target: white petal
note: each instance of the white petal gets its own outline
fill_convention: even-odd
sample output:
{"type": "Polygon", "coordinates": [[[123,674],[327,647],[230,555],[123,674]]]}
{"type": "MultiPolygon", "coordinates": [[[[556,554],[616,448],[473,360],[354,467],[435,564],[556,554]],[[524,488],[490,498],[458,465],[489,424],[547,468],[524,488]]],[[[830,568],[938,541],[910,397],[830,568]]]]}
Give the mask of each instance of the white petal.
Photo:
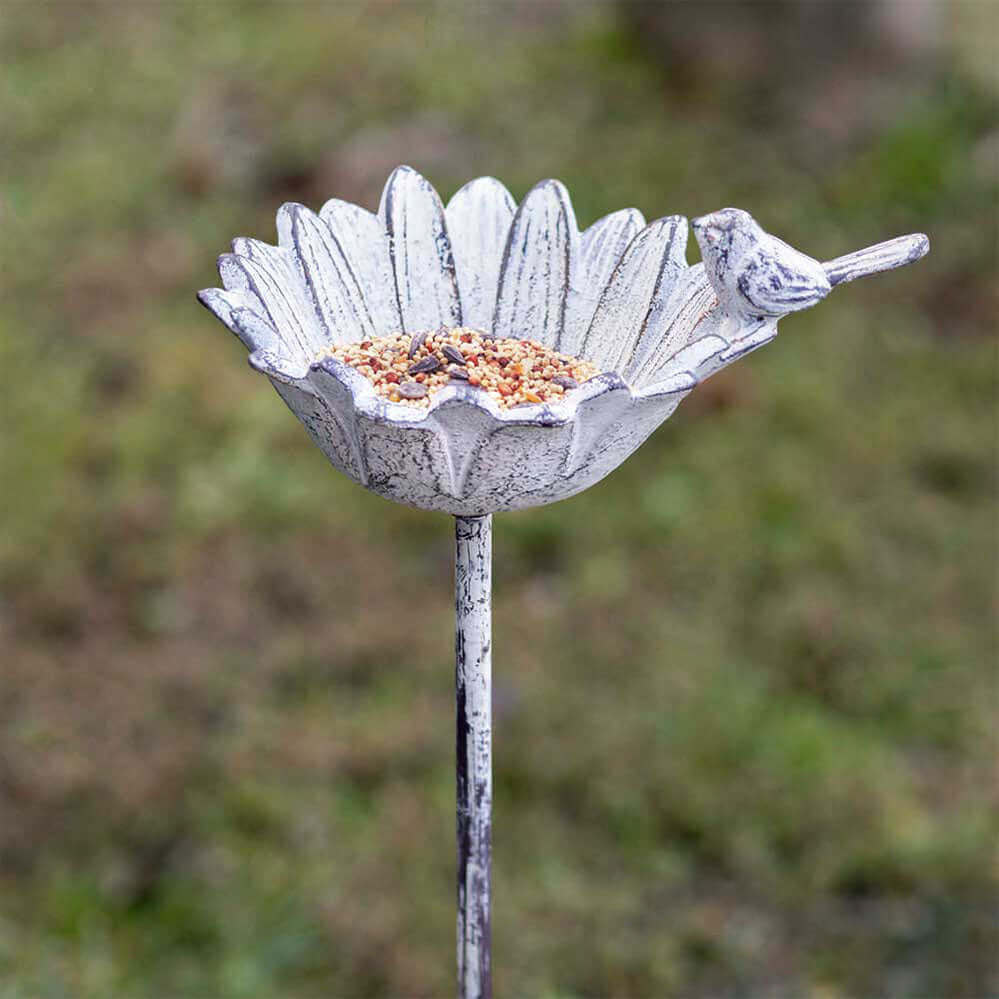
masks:
{"type": "Polygon", "coordinates": [[[312,357],[324,344],[324,335],[294,256],[287,250],[254,240],[240,238],[233,241],[234,254],[220,256],[219,269],[226,287],[241,287],[253,292],[261,302],[265,313],[285,342],[286,350],[312,357]]]}
{"type": "Polygon", "coordinates": [[[658,378],[680,372],[689,372],[697,381],[701,381],[714,369],[713,362],[728,349],[728,342],[722,337],[716,334],[710,334],[695,341],[676,353],[657,374],[658,378]]]}
{"type": "Polygon", "coordinates": [[[251,305],[248,305],[260,314],[266,314],[266,309],[261,299],[254,289],[249,276],[240,264],[240,259],[233,252],[220,255],[217,259],[217,267],[224,289],[229,293],[238,293],[251,305]]]}
{"type": "Polygon", "coordinates": [[[452,247],[461,302],[462,322],[467,326],[486,331],[491,329],[496,303],[500,269],[510,227],[516,208],[516,202],[506,188],[493,177],[480,177],[466,184],[453,196],[446,209],[446,224],[452,247]]]}
{"type": "Polygon", "coordinates": [[[730,346],[720,355],[720,360],[726,365],[744,356],[769,342],[777,336],[776,320],[766,320],[758,328],[734,341],[730,342],[730,346]]]}
{"type": "Polygon", "coordinates": [[[248,360],[251,367],[282,383],[293,383],[305,378],[309,371],[310,365],[300,358],[294,358],[280,351],[261,349],[250,354],[248,360]]]}
{"type": "Polygon", "coordinates": [[[459,392],[454,398],[434,407],[431,419],[440,432],[440,442],[447,471],[447,493],[459,499],[466,495],[469,473],[479,453],[496,427],[496,420],[488,411],[463,401],[459,392]]]}
{"type": "Polygon", "coordinates": [[[687,236],[687,221],[681,216],[670,216],[655,221],[639,232],[628,246],[603,293],[580,353],[605,370],[621,371],[630,361],[637,345],[645,333],[650,312],[657,293],[674,282],[686,266],[684,258],[687,236]]]}
{"type": "MultiPolygon", "coordinates": [[[[197,296],[199,301],[233,332],[240,335],[233,318],[233,313],[237,310],[245,309],[259,313],[264,311],[259,299],[250,291],[234,288],[230,290],[224,290],[216,288],[208,288],[198,292],[197,296]]],[[[253,345],[247,344],[249,349],[253,349],[253,345]]]]}
{"type": "Polygon", "coordinates": [[[580,402],[573,425],[571,444],[564,456],[563,473],[568,476],[576,473],[592,458],[610,427],[620,422],[634,402],[628,388],[612,373],[599,374],[588,385],[595,389],[598,382],[604,390],[580,402]]]}
{"type": "Polygon", "coordinates": [[[295,252],[317,312],[331,343],[345,343],[377,336],[387,331],[377,327],[368,307],[362,277],[355,272],[341,245],[326,222],[302,205],[286,204],[278,212],[278,226],[282,242],[295,252]]]}
{"type": "Polygon", "coordinates": [[[453,256],[445,222],[443,206],[437,193],[427,180],[410,167],[400,166],[392,173],[383,191],[379,214],[388,235],[403,328],[407,331],[434,329],[442,325],[457,326],[462,323],[453,256]]]}
{"type": "MultiPolygon", "coordinates": [[[[331,199],[320,210],[319,216],[329,227],[359,283],[376,335],[384,335],[400,331],[402,326],[388,237],[378,216],[356,205],[337,199],[331,199]]],[[[359,334],[348,338],[353,341],[365,338],[359,334]]]]}
{"type": "Polygon", "coordinates": [[[350,389],[328,373],[327,361],[311,367],[306,379],[298,381],[281,378],[281,368],[277,373],[267,372],[276,382],[275,387],[288,406],[299,418],[312,438],[320,447],[334,466],[363,485],[368,485],[369,479],[365,453],[359,430],[357,409],[350,389]]]}
{"type": "Polygon", "coordinates": [[[596,221],[581,234],[579,264],[576,268],[570,292],[562,350],[577,355],[592,320],[601,295],[629,243],[645,225],[644,217],[637,209],[629,208],[612,213],[596,221]]]}
{"type": "MultiPolygon", "coordinates": [[[[232,319],[235,331],[242,341],[251,351],[266,351],[280,353],[287,353],[281,338],[272,325],[254,311],[250,309],[235,309],[232,314],[232,319]]],[[[311,359],[299,356],[303,362],[311,359]]]]}
{"type": "Polygon", "coordinates": [[[698,384],[698,380],[690,371],[682,370],[664,374],[662,379],[644,387],[635,394],[639,398],[652,398],[658,396],[680,393],[686,394],[698,384]]]}
{"type": "Polygon", "coordinates": [[[701,324],[717,305],[717,298],[707,279],[703,264],[698,264],[685,270],[676,282],[654,301],[647,325],[647,335],[636,349],[632,362],[626,369],[625,376],[632,385],[642,385],[650,383],[664,367],[672,356],[698,335],[701,324]]]}
{"type": "Polygon", "coordinates": [[[574,261],[578,254],[578,232],[568,193],[560,182],[548,179],[535,186],[521,204],[513,220],[502,264],[496,308],[492,326],[494,334],[500,337],[531,338],[555,349],[561,349],[568,292],[574,261]]]}

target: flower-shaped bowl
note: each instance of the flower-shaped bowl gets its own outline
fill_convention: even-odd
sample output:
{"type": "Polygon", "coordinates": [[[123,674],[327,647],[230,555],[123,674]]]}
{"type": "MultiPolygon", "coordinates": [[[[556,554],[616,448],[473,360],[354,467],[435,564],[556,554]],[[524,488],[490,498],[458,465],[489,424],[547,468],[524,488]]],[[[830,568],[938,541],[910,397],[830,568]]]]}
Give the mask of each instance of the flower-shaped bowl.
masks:
{"type": "Polygon", "coordinates": [[[248,347],[250,366],[265,374],[335,467],[378,495],[409,505],[467,517],[549,503],[574,495],[603,478],[640,446],[702,379],[776,336],[776,318],[741,318],[721,306],[701,264],[686,264],[687,221],[672,215],[647,223],[635,208],[611,213],[580,232],[567,191],[558,180],[541,181],[518,206],[504,186],[489,176],[470,181],[444,206],[434,188],[417,172],[403,165],[391,173],[376,215],[345,201],[331,200],[316,214],[300,204],[284,204],[277,214],[278,246],[242,237],[218,260],[223,289],[205,289],[198,297],[248,347]],[[388,400],[357,369],[328,356],[331,346],[392,334],[442,328],[478,328],[493,336],[527,339],[592,362],[603,372],[553,402],[503,408],[483,390],[466,385],[449,386],[434,394],[425,408],[388,400]]]}

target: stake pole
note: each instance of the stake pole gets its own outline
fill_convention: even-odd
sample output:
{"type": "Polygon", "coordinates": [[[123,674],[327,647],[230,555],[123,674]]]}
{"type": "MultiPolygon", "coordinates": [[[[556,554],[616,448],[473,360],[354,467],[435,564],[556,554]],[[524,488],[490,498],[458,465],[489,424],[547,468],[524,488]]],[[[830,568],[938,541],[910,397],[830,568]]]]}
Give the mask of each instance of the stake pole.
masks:
{"type": "Polygon", "coordinates": [[[456,706],[457,950],[458,999],[491,999],[491,815],[492,793],[491,742],[491,598],[492,516],[456,517],[455,591],[456,595],[456,706]]]}

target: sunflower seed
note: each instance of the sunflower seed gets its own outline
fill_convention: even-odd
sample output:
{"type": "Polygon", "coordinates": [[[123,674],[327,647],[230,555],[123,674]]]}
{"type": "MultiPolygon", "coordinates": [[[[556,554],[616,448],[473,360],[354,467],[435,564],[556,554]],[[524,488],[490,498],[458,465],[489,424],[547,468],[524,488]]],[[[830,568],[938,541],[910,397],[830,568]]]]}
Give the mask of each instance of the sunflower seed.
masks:
{"type": "Polygon", "coordinates": [[[566,390],[574,389],[578,387],[578,382],[574,379],[568,376],[558,375],[551,379],[552,383],[560,386],[566,390]]]}
{"type": "Polygon", "coordinates": [[[463,365],[467,364],[464,354],[457,348],[450,344],[445,344],[441,349],[442,354],[450,361],[457,365],[463,365]]]}
{"type": "Polygon", "coordinates": [[[411,381],[407,381],[399,384],[397,390],[400,396],[407,399],[419,399],[424,397],[429,393],[425,386],[419,383],[411,381]]]}
{"type": "Polygon", "coordinates": [[[412,375],[423,373],[431,373],[440,369],[443,366],[438,358],[430,356],[412,365],[408,369],[408,373],[412,375]]]}
{"type": "Polygon", "coordinates": [[[463,381],[468,381],[469,377],[469,373],[464,368],[457,365],[450,365],[447,370],[447,372],[452,379],[463,381]]]}
{"type": "Polygon", "coordinates": [[[422,331],[413,336],[410,343],[408,351],[408,357],[412,359],[424,343],[428,334],[428,331],[422,331]]]}

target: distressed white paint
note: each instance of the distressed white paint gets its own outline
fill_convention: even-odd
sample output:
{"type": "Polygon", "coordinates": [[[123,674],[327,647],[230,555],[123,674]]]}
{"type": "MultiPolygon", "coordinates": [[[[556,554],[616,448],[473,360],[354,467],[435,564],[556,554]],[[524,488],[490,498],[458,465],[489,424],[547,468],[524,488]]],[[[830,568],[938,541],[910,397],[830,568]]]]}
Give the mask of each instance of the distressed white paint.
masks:
{"type": "Polygon", "coordinates": [[[559,181],[548,180],[537,184],[528,194],[514,216],[504,253],[491,332],[500,337],[533,339],[553,349],[560,349],[566,315],[569,288],[578,251],[579,236],[568,192],[559,181]]]}
{"type": "Polygon", "coordinates": [[[456,598],[456,739],[457,761],[456,781],[457,883],[457,959],[459,999],[491,999],[491,918],[490,914],[491,860],[492,753],[491,697],[491,591],[492,533],[491,516],[476,518],[456,518],[455,590],[456,598]]]}
{"type": "Polygon", "coordinates": [[[594,316],[581,347],[581,352],[604,370],[621,371],[633,356],[647,329],[654,302],[661,297],[660,288],[672,286],[687,267],[685,259],[687,236],[687,221],[681,216],[670,216],[655,221],[637,233],[627,247],[602,293],[594,316]]]}
{"type": "Polygon", "coordinates": [[[465,184],[449,202],[445,214],[449,237],[452,244],[464,325],[485,331],[491,328],[505,246],[517,205],[509,191],[493,177],[482,177],[465,184]]]}
{"type": "Polygon", "coordinates": [[[412,332],[461,324],[461,313],[453,254],[447,233],[443,207],[437,193],[427,180],[410,167],[400,166],[392,173],[383,191],[379,213],[388,236],[403,329],[412,332]]]}
{"type": "Polygon", "coordinates": [[[860,278],[900,267],[916,261],[925,255],[929,249],[928,237],[924,234],[910,234],[879,243],[873,246],[844,255],[822,264],[827,276],[833,286],[860,278]]]}
{"type": "Polygon", "coordinates": [[[815,304],[837,284],[914,261],[929,250],[925,235],[906,236],[821,264],[764,232],[748,214],[730,209],[694,221],[705,265],[685,265],[686,221],[677,215],[648,225],[635,210],[614,213],[580,235],[566,190],[555,180],[535,186],[517,212],[505,187],[484,177],[459,190],[445,212],[434,189],[412,169],[400,166],[389,179],[378,216],[342,201],[328,201],[318,216],[299,205],[284,205],[278,214],[279,248],[240,238],[218,264],[225,289],[205,289],[198,297],[248,347],[250,365],[265,374],[336,468],[381,496],[411,505],[455,514],[458,904],[457,951],[460,999],[490,999],[491,755],[491,513],[547,503],[575,494],[605,476],[640,445],[702,379],[774,338],[782,315],[815,304]],[[391,332],[458,324],[463,317],[477,325],[491,318],[493,335],[529,338],[600,363],[607,370],[567,394],[562,402],[505,410],[470,385],[447,387],[423,410],[384,400],[358,371],[336,360],[316,356],[333,344],[391,332]]]}
{"type": "Polygon", "coordinates": [[[637,209],[629,208],[612,213],[596,221],[581,234],[579,263],[572,276],[565,327],[563,332],[562,351],[578,356],[581,352],[582,342],[589,328],[602,293],[630,242],[645,225],[644,217],[637,209]]]}
{"type": "Polygon", "coordinates": [[[763,230],[749,213],[736,208],[726,208],[694,220],[693,227],[704,258],[707,277],[726,310],[741,319],[780,318],[792,312],[810,308],[827,296],[835,284],[894,268],[919,259],[929,250],[928,239],[920,233],[888,241],[823,264],[763,230]]]}
{"type": "Polygon", "coordinates": [[[301,205],[284,205],[278,215],[280,247],[240,238],[218,262],[225,290],[207,289],[198,296],[248,346],[252,367],[266,374],[335,467],[381,496],[410,505],[470,517],[558,501],[593,485],[629,456],[701,380],[775,337],[781,316],[819,301],[836,284],[916,260],[929,248],[924,235],[907,236],[821,264],[763,231],[748,214],[730,208],[693,222],[706,264],[686,266],[686,223],[678,215],[646,225],[633,208],[612,214],[580,234],[568,194],[557,180],[534,187],[518,210],[500,182],[482,177],[462,187],[445,210],[432,186],[414,170],[401,166],[389,178],[378,215],[342,201],[329,200],[317,216],[301,205]],[[318,355],[335,342],[468,320],[478,324],[491,316],[493,335],[534,339],[593,361],[606,370],[556,402],[502,410],[480,389],[461,384],[436,393],[426,410],[376,396],[370,382],[352,367],[318,355]]]}

